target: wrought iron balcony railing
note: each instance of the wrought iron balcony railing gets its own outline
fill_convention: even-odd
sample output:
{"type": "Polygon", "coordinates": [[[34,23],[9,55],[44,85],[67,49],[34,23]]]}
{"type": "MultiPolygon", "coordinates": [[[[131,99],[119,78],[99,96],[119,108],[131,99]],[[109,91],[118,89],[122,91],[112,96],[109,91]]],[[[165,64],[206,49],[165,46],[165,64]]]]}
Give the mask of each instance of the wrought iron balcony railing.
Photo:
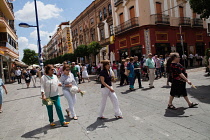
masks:
{"type": "Polygon", "coordinates": [[[125,31],[127,31],[134,28],[139,27],[139,22],[137,17],[135,17],[131,19],[115,27],[115,34],[119,34],[125,31]]]}
{"type": "Polygon", "coordinates": [[[193,20],[192,18],[192,26],[195,27],[203,27],[203,20],[198,18],[194,18],[193,20]]]}
{"type": "Polygon", "coordinates": [[[152,19],[155,23],[156,24],[169,25],[170,24],[170,20],[169,15],[159,14],[153,14],[155,15],[151,15],[152,19]]]}
{"type": "Polygon", "coordinates": [[[7,42],[0,42],[0,46],[5,47],[9,49],[17,54],[19,54],[19,51],[16,49],[11,45],[7,42]]]}
{"type": "Polygon", "coordinates": [[[116,7],[122,3],[123,3],[123,0],[116,0],[114,1],[115,3],[115,7],[116,7]]]}
{"type": "Polygon", "coordinates": [[[180,17],[179,20],[179,25],[187,26],[191,26],[191,21],[189,17],[180,17]]]}

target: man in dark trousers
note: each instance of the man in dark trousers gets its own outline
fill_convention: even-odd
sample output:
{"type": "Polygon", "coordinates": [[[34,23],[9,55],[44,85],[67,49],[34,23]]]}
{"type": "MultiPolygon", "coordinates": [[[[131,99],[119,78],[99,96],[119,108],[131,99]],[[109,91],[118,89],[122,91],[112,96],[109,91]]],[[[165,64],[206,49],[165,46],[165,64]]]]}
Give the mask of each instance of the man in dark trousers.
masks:
{"type": "Polygon", "coordinates": [[[135,56],[134,59],[134,70],[135,76],[134,81],[137,77],[138,78],[139,88],[143,88],[141,82],[141,67],[140,69],[141,64],[138,60],[138,56],[135,56]]]}

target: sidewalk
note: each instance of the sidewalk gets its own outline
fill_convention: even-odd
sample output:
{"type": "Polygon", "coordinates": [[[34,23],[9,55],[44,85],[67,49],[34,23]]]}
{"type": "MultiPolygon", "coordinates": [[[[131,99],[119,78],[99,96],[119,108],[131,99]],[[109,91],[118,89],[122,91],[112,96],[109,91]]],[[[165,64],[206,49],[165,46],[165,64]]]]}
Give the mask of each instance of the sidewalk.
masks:
{"type": "MultiPolygon", "coordinates": [[[[82,98],[78,93],[75,109],[79,119],[78,121],[71,120],[65,116],[68,122],[70,121],[69,127],[65,128],[59,126],[58,118],[54,110],[54,118],[58,127],[53,128],[49,126],[46,107],[42,105],[40,97],[40,88],[31,88],[27,89],[25,84],[23,85],[15,83],[6,85],[9,91],[8,95],[4,95],[3,112],[0,116],[0,122],[1,126],[0,135],[0,140],[20,140],[24,139],[59,140],[129,140],[210,140],[210,77],[205,77],[204,68],[197,68],[199,69],[188,70],[189,74],[189,78],[198,89],[196,90],[187,86],[190,100],[200,103],[199,104],[198,108],[189,109],[183,98],[177,99],[174,100],[174,105],[180,108],[176,111],[168,110],[166,109],[169,96],[170,88],[166,87],[166,79],[163,78],[155,81],[155,89],[148,89],[148,82],[143,82],[144,90],[137,89],[136,91],[132,92],[128,91],[129,86],[119,87],[119,82],[114,84],[115,90],[119,99],[121,109],[123,113],[124,119],[120,120],[116,120],[114,117],[112,105],[109,99],[108,100],[104,116],[110,119],[103,121],[97,119],[101,97],[100,89],[100,85],[93,81],[79,85],[81,89],[86,91],[86,95],[82,98]]],[[[66,115],[64,110],[67,108],[67,102],[65,98],[61,96],[62,107],[64,115],[66,115]]],[[[61,89],[59,89],[61,94],[61,89]]]]}

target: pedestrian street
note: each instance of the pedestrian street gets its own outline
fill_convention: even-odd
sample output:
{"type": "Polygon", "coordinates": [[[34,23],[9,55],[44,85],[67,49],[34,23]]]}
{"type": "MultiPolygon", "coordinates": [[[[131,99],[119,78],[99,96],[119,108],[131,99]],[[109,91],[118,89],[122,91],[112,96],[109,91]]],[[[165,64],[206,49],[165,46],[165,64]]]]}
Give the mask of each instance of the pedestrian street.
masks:
{"type": "Polygon", "coordinates": [[[199,103],[198,108],[189,108],[183,98],[175,98],[174,103],[179,110],[167,110],[167,105],[170,91],[170,87],[165,86],[166,82],[165,77],[154,81],[155,88],[149,89],[148,81],[144,81],[142,85],[145,89],[137,89],[137,84],[134,85],[135,91],[130,91],[128,86],[119,87],[119,82],[114,83],[114,88],[119,100],[121,110],[123,114],[123,119],[115,119],[112,105],[109,99],[108,100],[104,116],[109,119],[103,120],[97,119],[99,111],[99,107],[101,99],[101,91],[100,84],[97,83],[92,79],[90,83],[87,82],[79,85],[81,90],[86,91],[86,93],[83,98],[77,93],[77,102],[75,106],[75,110],[79,120],[73,120],[66,116],[65,108],[67,108],[68,104],[62,93],[61,87],[59,89],[61,96],[61,102],[63,113],[65,116],[66,121],[70,121],[69,127],[61,127],[56,113],[54,109],[54,117],[56,125],[54,128],[49,125],[46,107],[42,105],[39,80],[37,78],[37,87],[26,88],[26,84],[17,84],[17,82],[12,84],[5,84],[8,90],[8,94],[4,96],[3,111],[0,115],[0,122],[1,126],[0,133],[0,140],[31,140],[35,139],[46,140],[124,140],[210,140],[210,89],[210,77],[204,76],[205,72],[204,68],[193,69],[188,70],[189,78],[193,84],[198,88],[194,89],[187,85],[187,89],[190,100],[199,103]]]}

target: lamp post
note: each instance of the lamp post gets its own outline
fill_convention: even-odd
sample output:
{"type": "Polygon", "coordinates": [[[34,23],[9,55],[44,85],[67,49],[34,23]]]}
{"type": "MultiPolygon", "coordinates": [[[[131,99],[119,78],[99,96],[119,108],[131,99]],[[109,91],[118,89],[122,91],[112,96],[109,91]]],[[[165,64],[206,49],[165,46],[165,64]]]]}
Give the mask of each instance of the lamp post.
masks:
{"type": "Polygon", "coordinates": [[[30,25],[26,23],[20,23],[19,26],[22,27],[27,28],[32,27],[36,27],[37,29],[38,44],[38,49],[39,63],[40,66],[43,70],[43,64],[42,60],[43,62],[42,55],[41,42],[40,38],[39,25],[38,18],[37,5],[36,0],[34,0],[35,9],[36,21],[36,26],[30,25]]]}

